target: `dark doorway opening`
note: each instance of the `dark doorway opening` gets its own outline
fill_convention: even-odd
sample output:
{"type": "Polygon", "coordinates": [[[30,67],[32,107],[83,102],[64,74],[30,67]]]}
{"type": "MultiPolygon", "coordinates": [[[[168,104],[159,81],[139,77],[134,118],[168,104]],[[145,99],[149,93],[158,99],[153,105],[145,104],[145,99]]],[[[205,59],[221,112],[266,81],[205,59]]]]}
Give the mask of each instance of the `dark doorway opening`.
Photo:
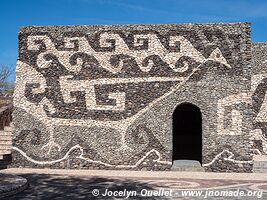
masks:
{"type": "Polygon", "coordinates": [[[173,114],[173,160],[196,160],[202,163],[202,120],[201,113],[200,109],[196,106],[192,104],[188,103],[183,103],[176,108],[173,114]]]}

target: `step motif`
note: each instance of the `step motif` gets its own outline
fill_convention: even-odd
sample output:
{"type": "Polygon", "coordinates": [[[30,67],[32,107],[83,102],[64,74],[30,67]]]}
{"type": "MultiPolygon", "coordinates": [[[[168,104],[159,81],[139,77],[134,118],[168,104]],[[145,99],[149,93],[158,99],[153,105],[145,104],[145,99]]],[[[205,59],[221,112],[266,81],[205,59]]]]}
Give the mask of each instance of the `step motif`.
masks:
{"type": "Polygon", "coordinates": [[[5,150],[0,149],[0,155],[7,154],[11,154],[11,149],[8,150],[4,149],[5,150]]]}
{"type": "Polygon", "coordinates": [[[4,129],[5,132],[11,132],[12,134],[12,128],[9,126],[5,126],[4,129]]]}
{"type": "Polygon", "coordinates": [[[0,135],[0,141],[12,141],[12,135],[0,135]]]}
{"type": "MultiPolygon", "coordinates": [[[[5,140],[7,141],[3,140],[0,140],[0,148],[2,144],[3,145],[12,145],[12,140],[5,140]]],[[[1,138],[1,137],[0,136],[0,138],[1,138]]]]}
{"type": "Polygon", "coordinates": [[[6,135],[12,135],[12,132],[0,131],[0,137],[6,135]]]}
{"type": "Polygon", "coordinates": [[[0,150],[11,150],[12,146],[11,144],[3,145],[0,144],[0,150]]]}

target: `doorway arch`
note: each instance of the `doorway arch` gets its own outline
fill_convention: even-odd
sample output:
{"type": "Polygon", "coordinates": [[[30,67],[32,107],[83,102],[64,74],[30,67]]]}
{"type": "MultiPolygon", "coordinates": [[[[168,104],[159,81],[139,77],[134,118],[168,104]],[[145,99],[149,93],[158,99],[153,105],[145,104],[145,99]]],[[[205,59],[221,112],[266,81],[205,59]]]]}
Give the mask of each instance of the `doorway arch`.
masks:
{"type": "Polygon", "coordinates": [[[202,165],[202,118],[200,109],[196,105],[189,103],[182,103],[176,107],[173,113],[173,127],[172,125],[173,131],[173,160],[198,160],[202,165]]]}

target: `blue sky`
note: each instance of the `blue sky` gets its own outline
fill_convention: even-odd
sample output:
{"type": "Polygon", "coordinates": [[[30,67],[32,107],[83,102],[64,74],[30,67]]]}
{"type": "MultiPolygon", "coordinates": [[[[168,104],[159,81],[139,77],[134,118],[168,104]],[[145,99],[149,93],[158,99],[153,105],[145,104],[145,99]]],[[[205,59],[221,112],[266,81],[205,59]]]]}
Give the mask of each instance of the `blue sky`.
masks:
{"type": "Polygon", "coordinates": [[[186,23],[238,22],[252,22],[252,40],[255,42],[262,42],[267,41],[267,0],[0,0],[0,23],[1,29],[0,36],[0,65],[9,65],[13,73],[9,81],[15,81],[15,67],[18,51],[18,42],[17,37],[20,26],[41,25],[79,25],[102,24],[162,24],[169,23],[173,24],[186,23]]]}

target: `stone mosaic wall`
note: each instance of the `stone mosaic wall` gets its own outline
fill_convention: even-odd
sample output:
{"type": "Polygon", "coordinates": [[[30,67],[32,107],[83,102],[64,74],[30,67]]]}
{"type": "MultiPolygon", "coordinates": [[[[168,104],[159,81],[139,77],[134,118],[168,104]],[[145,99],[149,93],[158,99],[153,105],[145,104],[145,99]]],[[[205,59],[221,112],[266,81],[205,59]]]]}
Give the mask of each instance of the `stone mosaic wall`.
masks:
{"type": "Polygon", "coordinates": [[[267,99],[266,95],[267,87],[267,43],[257,43],[253,45],[252,57],[253,55],[253,74],[251,80],[251,92],[253,112],[253,129],[251,132],[251,138],[253,142],[253,146],[254,154],[267,155],[267,99]]]}
{"type": "Polygon", "coordinates": [[[199,107],[202,113],[203,129],[203,153],[202,164],[206,171],[251,171],[253,144],[251,137],[253,111],[250,93],[251,73],[250,67],[251,55],[250,24],[244,23],[235,24],[177,25],[140,25],[118,26],[80,26],[58,27],[23,27],[19,34],[19,58],[17,66],[17,81],[14,100],[15,108],[13,114],[14,137],[13,158],[13,166],[63,168],[123,169],[140,170],[169,170],[172,164],[172,113],[179,104],[189,102],[199,107]]]}

